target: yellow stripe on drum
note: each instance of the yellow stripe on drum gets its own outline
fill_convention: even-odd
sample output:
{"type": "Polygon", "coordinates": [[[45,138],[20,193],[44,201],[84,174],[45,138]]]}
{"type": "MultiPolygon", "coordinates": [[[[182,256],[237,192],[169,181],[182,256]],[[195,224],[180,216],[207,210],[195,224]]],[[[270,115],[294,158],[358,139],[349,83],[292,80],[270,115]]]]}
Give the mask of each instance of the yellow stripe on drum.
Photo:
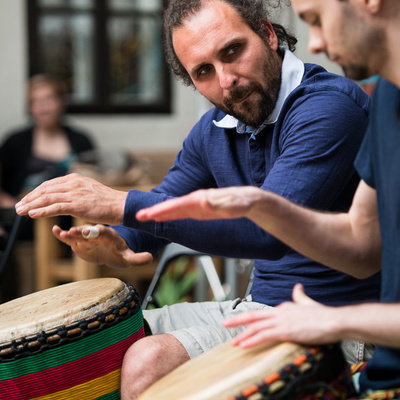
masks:
{"type": "Polygon", "coordinates": [[[37,397],[30,400],[69,400],[73,399],[86,400],[91,400],[96,399],[120,389],[120,380],[121,370],[119,369],[108,374],[68,389],[48,395],[37,397]]]}

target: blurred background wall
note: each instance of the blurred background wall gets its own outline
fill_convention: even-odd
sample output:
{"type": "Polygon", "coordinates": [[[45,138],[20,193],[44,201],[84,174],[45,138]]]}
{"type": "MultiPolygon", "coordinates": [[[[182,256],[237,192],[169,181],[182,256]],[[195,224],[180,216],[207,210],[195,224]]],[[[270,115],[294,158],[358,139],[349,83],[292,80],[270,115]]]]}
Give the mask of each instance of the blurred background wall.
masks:
{"type": "MultiPolygon", "coordinates": [[[[172,79],[172,105],[170,114],[117,115],[107,114],[80,114],[68,115],[68,119],[71,123],[88,131],[94,138],[100,148],[129,149],[136,152],[145,151],[178,151],[189,130],[198,118],[209,106],[205,100],[193,90],[184,86],[172,79]]],[[[26,109],[25,94],[25,85],[28,74],[28,44],[27,9],[26,0],[0,0],[0,142],[9,129],[24,125],[29,119],[26,109]]],[[[306,62],[317,62],[332,72],[341,73],[338,67],[326,60],[324,55],[314,56],[310,55],[307,49],[307,40],[308,34],[305,24],[296,17],[291,9],[287,9],[280,18],[282,23],[298,36],[299,41],[296,52],[297,56],[306,62]]]]}

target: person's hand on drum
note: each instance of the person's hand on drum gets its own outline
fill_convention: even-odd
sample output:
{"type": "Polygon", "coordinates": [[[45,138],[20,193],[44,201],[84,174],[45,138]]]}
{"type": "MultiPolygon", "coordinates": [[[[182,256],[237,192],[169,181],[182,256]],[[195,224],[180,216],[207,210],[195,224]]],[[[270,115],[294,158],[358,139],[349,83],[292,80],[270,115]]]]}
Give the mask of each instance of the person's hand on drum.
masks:
{"type": "Polygon", "coordinates": [[[61,241],[70,246],[75,253],[81,258],[89,262],[107,265],[111,267],[122,268],[136,265],[144,265],[150,263],[153,258],[151,254],[147,252],[139,253],[135,253],[129,248],[124,240],[118,235],[116,231],[111,228],[101,225],[92,226],[84,225],[70,228],[69,230],[62,230],[59,226],[55,225],[52,230],[54,235],[61,241]]]}
{"type": "Polygon", "coordinates": [[[167,200],[163,202],[137,212],[136,217],[139,221],[155,220],[160,222],[170,220],[189,218],[204,220],[237,218],[247,216],[253,205],[266,193],[255,187],[247,186],[249,187],[234,187],[219,189],[212,189],[198,190],[187,195],[174,199],[167,200]]]}
{"type": "Polygon", "coordinates": [[[296,284],[293,290],[293,302],[285,302],[276,307],[248,312],[231,318],[224,321],[224,326],[229,328],[244,325],[246,325],[246,329],[232,340],[232,344],[247,348],[269,341],[287,341],[310,345],[335,343],[342,338],[337,329],[338,326],[336,318],[340,310],[317,303],[306,295],[302,284],[296,284]]]}
{"type": "Polygon", "coordinates": [[[93,223],[114,224],[118,224],[122,223],[123,215],[127,192],[112,189],[90,178],[75,173],[46,181],[24,197],[21,201],[16,204],[16,212],[20,215],[28,215],[32,218],[38,218],[55,216],[60,215],[70,215],[93,223]]]}

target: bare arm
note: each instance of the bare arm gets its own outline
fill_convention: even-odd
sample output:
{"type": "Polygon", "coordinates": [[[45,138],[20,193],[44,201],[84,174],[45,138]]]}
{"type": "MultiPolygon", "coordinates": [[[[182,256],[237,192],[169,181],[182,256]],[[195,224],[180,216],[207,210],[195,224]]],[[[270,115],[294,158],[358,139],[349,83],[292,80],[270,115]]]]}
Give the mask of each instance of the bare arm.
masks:
{"type": "Polygon", "coordinates": [[[293,302],[286,302],[274,308],[249,312],[224,321],[224,326],[229,327],[247,325],[247,329],[234,338],[232,344],[244,347],[251,347],[264,342],[277,340],[282,341],[291,341],[304,344],[327,344],[346,339],[360,340],[369,343],[400,348],[400,318],[395,317],[400,313],[400,304],[386,304],[372,303],[353,306],[333,307],[325,306],[314,301],[305,295],[302,285],[298,284],[293,291],[293,302]]]}
{"type": "Polygon", "coordinates": [[[115,190],[104,185],[90,178],[84,177],[78,174],[72,174],[53,179],[45,182],[39,186],[23,198],[16,206],[17,213],[21,215],[28,215],[32,218],[38,218],[62,215],[70,215],[93,223],[114,224],[122,223],[124,209],[127,193],[123,191],[115,190]]]}
{"type": "Polygon", "coordinates": [[[353,203],[348,213],[335,214],[318,212],[300,207],[277,196],[267,194],[268,201],[257,201],[247,214],[249,218],[299,252],[328,266],[359,278],[364,278],[380,271],[381,243],[376,194],[375,190],[369,187],[365,182],[361,181],[353,199],[353,203]]]}
{"type": "Polygon", "coordinates": [[[137,218],[143,221],[151,219],[158,221],[164,221],[170,219],[190,218],[203,219],[221,219],[247,217],[264,229],[294,249],[307,256],[335,269],[360,278],[367,277],[380,270],[380,257],[381,247],[376,192],[362,181],[357,190],[349,213],[336,214],[313,211],[297,205],[282,197],[267,191],[252,187],[201,190],[180,198],[167,201],[147,209],[142,210],[137,213],[137,218]]]}

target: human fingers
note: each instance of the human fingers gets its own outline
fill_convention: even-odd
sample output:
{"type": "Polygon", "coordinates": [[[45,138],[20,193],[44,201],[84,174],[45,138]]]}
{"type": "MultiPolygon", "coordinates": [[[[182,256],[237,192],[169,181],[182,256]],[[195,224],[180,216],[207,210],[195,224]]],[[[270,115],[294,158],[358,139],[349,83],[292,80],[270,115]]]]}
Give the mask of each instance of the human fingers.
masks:
{"type": "Polygon", "coordinates": [[[72,227],[68,230],[62,230],[59,226],[55,225],[54,225],[52,229],[52,231],[55,237],[64,243],[72,247],[72,246],[77,244],[80,242],[88,241],[82,236],[82,232],[86,227],[86,229],[91,227],[87,225],[72,227]]]}
{"type": "Polygon", "coordinates": [[[138,220],[143,221],[154,220],[158,222],[163,222],[168,220],[172,220],[188,218],[198,218],[203,215],[202,208],[204,208],[205,195],[204,191],[197,191],[178,198],[166,200],[151,207],[143,209],[137,212],[136,217],[138,220]]]}
{"type": "Polygon", "coordinates": [[[240,192],[235,186],[230,188],[199,190],[179,198],[167,200],[163,202],[146,209],[140,210],[136,215],[137,219],[142,221],[153,220],[160,222],[177,219],[192,218],[203,220],[223,219],[238,218],[246,215],[254,200],[258,195],[258,188],[246,187],[240,188],[240,192]]]}
{"type": "Polygon", "coordinates": [[[58,187],[62,187],[61,188],[65,187],[65,178],[63,177],[59,177],[44,182],[25,195],[16,205],[23,204],[27,204],[33,201],[47,193],[47,191],[51,191],[58,190],[58,187]]]}
{"type": "Polygon", "coordinates": [[[312,299],[308,296],[305,294],[304,287],[302,284],[298,283],[294,286],[292,294],[293,302],[297,304],[304,305],[308,305],[306,304],[313,305],[318,305],[319,303],[312,299]]]}
{"type": "Polygon", "coordinates": [[[39,218],[60,215],[64,215],[71,214],[71,206],[74,202],[74,199],[79,198],[69,186],[57,180],[53,180],[41,185],[35,189],[17,203],[15,207],[17,214],[24,215],[28,215],[32,218],[39,218]],[[49,183],[54,182],[53,185],[49,183]]]}
{"type": "Polygon", "coordinates": [[[267,329],[263,329],[248,333],[248,328],[244,332],[238,335],[231,341],[232,345],[237,346],[244,348],[250,348],[262,344],[270,342],[285,341],[277,336],[272,329],[268,330],[267,329]]]}
{"type": "Polygon", "coordinates": [[[243,344],[247,343],[251,345],[259,344],[259,338],[266,336],[265,333],[272,327],[271,321],[265,319],[261,320],[247,324],[245,329],[240,333],[235,336],[232,340],[232,344],[236,346],[238,345],[242,346],[243,344]]]}
{"type": "Polygon", "coordinates": [[[125,255],[125,259],[128,265],[137,266],[147,265],[153,261],[153,257],[150,253],[146,252],[136,253],[131,251],[127,251],[129,252],[125,255]]]}
{"type": "Polygon", "coordinates": [[[115,190],[90,179],[78,178],[79,183],[71,182],[65,187],[59,189],[53,188],[43,194],[42,196],[31,199],[22,200],[16,206],[16,212],[21,215],[28,215],[32,218],[40,218],[61,215],[70,215],[93,223],[108,224],[118,224],[122,222],[127,193],[128,192],[115,190]],[[92,206],[96,203],[96,207],[92,206]]]}
{"type": "Polygon", "coordinates": [[[79,240],[78,246],[82,246],[83,248],[91,243],[96,244],[98,249],[97,254],[100,257],[100,253],[104,253],[105,258],[99,258],[98,258],[97,262],[116,267],[124,267],[145,265],[152,262],[153,258],[152,254],[148,252],[137,253],[131,250],[127,245],[124,239],[113,229],[98,223],[97,225],[85,225],[76,227],[79,240]],[[95,229],[95,237],[84,239],[83,237],[88,235],[90,230],[92,233],[95,229]]]}
{"type": "Polygon", "coordinates": [[[23,197],[16,205],[16,207],[20,207],[25,206],[29,204],[37,202],[39,200],[44,203],[48,203],[49,201],[48,195],[58,193],[64,193],[70,191],[70,185],[80,178],[80,174],[70,174],[68,175],[52,179],[44,182],[23,197]]]}
{"type": "Polygon", "coordinates": [[[231,327],[235,327],[248,324],[268,318],[271,313],[275,312],[275,309],[269,308],[265,310],[256,310],[242,313],[236,316],[228,318],[223,321],[223,325],[228,328],[231,327]]]}
{"type": "Polygon", "coordinates": [[[96,239],[99,235],[99,228],[96,226],[87,226],[89,227],[85,227],[82,231],[81,234],[84,239],[96,239]]]}
{"type": "Polygon", "coordinates": [[[70,230],[62,230],[58,225],[54,225],[52,229],[52,232],[55,237],[62,242],[70,246],[72,245],[73,237],[70,232],[70,230]]]}

